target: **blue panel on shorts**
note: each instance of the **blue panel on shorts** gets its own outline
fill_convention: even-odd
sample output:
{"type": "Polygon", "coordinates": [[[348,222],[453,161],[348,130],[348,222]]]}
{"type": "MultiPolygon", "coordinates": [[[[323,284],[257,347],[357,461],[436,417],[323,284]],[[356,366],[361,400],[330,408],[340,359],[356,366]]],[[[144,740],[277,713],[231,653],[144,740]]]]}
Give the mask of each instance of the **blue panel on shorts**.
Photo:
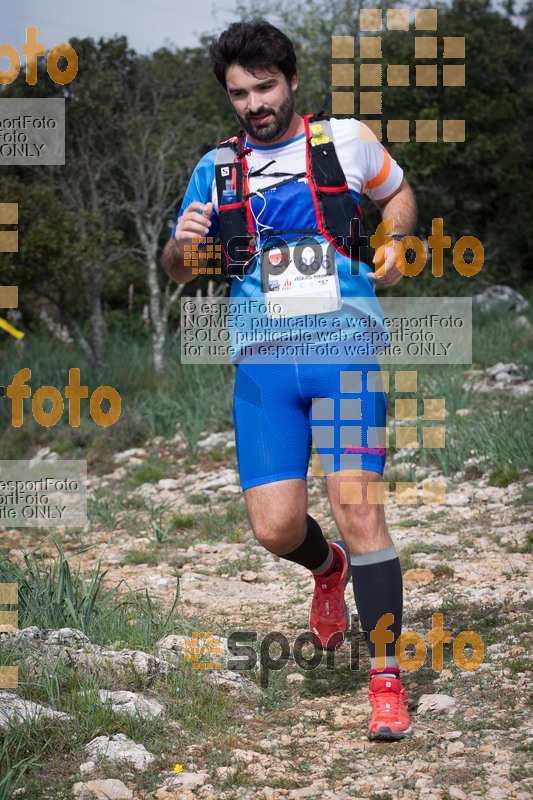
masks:
{"type": "Polygon", "coordinates": [[[311,451],[313,430],[318,454],[325,474],[345,469],[358,468],[383,474],[385,462],[385,447],[376,446],[376,429],[384,431],[386,423],[386,393],[375,391],[377,364],[273,364],[241,363],[236,367],[233,413],[235,427],[238,466],[243,489],[271,482],[293,478],[306,479],[311,451]],[[353,420],[348,412],[353,409],[353,420]]]}

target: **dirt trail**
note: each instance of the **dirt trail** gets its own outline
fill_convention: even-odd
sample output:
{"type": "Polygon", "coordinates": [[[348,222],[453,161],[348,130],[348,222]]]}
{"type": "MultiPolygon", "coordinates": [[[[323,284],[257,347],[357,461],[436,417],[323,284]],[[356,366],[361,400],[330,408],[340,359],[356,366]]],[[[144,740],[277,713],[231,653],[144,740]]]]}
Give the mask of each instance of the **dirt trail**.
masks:
{"type": "MultiPolygon", "coordinates": [[[[399,550],[409,554],[404,575],[404,628],[427,636],[432,614],[440,611],[454,638],[463,630],[475,630],[484,641],[483,664],[472,672],[459,669],[447,647],[443,672],[432,671],[430,647],[423,668],[403,675],[411,704],[415,734],[412,740],[394,744],[368,743],[365,733],[368,718],[367,677],[368,661],[364,647],[360,649],[360,670],[354,669],[347,643],[335,657],[335,669],[327,670],[324,661],[308,679],[291,657],[284,669],[292,700],[286,709],[244,715],[244,734],[235,745],[231,761],[216,770],[230,788],[215,788],[201,771],[209,769],[209,747],[191,743],[185,774],[204,775],[204,780],[192,781],[173,794],[161,789],[155,798],[336,798],[420,798],[444,800],[478,797],[499,800],[530,798],[532,785],[526,768],[533,739],[527,702],[527,656],[528,604],[533,583],[527,536],[530,531],[531,507],[523,504],[527,480],[503,488],[491,487],[485,479],[450,486],[445,506],[388,504],[389,530],[399,550]],[[447,710],[431,710],[422,696],[437,694],[453,698],[447,710]]],[[[191,621],[191,632],[199,621],[217,635],[243,630],[257,631],[260,639],[273,630],[284,634],[292,645],[297,634],[305,631],[312,588],[312,577],[302,568],[272,556],[256,543],[246,525],[238,542],[210,541],[182,533],[178,544],[173,544],[169,561],[181,563],[179,612],[191,621]]],[[[93,532],[96,547],[83,557],[83,571],[88,574],[99,552],[105,551],[106,584],[112,586],[124,579],[131,589],[147,589],[168,608],[177,583],[172,563],[123,564],[130,550],[146,547],[150,537],[133,536],[119,526],[112,533],[93,532]]],[[[168,503],[182,514],[198,514],[198,506],[190,505],[183,491],[141,486],[141,492],[168,503]]],[[[328,505],[318,485],[312,484],[309,512],[335,537],[328,505]]],[[[213,488],[208,500],[214,510],[243,502],[238,493],[221,491],[213,488]]],[[[30,543],[23,531],[18,531],[16,552],[30,543]]],[[[345,590],[351,611],[355,610],[351,582],[345,590]]],[[[75,543],[64,539],[65,551],[76,550],[75,543]]]]}

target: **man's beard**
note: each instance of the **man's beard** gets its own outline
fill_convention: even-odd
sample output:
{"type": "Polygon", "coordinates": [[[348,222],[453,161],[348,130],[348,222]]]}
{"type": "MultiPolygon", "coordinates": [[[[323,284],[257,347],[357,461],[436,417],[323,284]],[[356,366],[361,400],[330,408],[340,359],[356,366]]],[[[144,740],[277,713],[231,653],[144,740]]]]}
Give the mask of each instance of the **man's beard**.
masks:
{"type": "Polygon", "coordinates": [[[268,142],[277,139],[285,133],[289,127],[294,114],[295,106],[295,96],[290,88],[288,95],[282,102],[278,110],[276,111],[270,107],[264,107],[252,116],[258,118],[268,113],[272,114],[272,118],[268,124],[264,124],[259,126],[255,124],[253,119],[248,114],[246,118],[236,115],[245,132],[260,141],[268,142]]]}

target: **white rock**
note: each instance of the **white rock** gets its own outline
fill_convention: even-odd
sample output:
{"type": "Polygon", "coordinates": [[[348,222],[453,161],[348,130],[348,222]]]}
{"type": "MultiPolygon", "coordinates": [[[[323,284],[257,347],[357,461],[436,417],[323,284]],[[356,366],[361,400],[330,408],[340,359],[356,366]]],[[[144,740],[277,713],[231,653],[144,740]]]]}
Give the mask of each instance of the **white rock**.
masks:
{"type": "Polygon", "coordinates": [[[258,575],[256,572],[250,571],[245,571],[241,573],[240,578],[243,582],[253,583],[257,581],[258,575]]]}
{"type": "Polygon", "coordinates": [[[180,773],[175,773],[165,780],[164,786],[168,789],[173,789],[177,787],[192,789],[203,786],[209,776],[203,772],[182,772],[180,773]]]}
{"type": "Polygon", "coordinates": [[[132,448],[113,455],[113,459],[114,463],[120,463],[128,461],[132,458],[141,458],[146,456],[147,454],[146,450],[142,448],[132,448]]]}
{"type": "Polygon", "coordinates": [[[95,761],[98,757],[105,758],[114,762],[128,762],[136,770],[141,771],[145,769],[149,764],[155,760],[155,756],[147,751],[144,745],[136,743],[123,734],[119,733],[111,736],[101,736],[94,739],[85,746],[85,750],[92,761],[95,761]]]}
{"type": "Polygon", "coordinates": [[[263,693],[259,686],[247,677],[230,670],[218,670],[211,672],[204,672],[205,680],[212,685],[222,688],[231,693],[240,693],[243,691],[258,699],[262,697],[263,693]]]}
{"type": "Polygon", "coordinates": [[[30,460],[29,465],[30,469],[37,464],[43,461],[52,462],[57,462],[59,456],[55,451],[51,451],[50,447],[42,447],[44,448],[39,448],[35,456],[30,460]]]}
{"type": "Polygon", "coordinates": [[[493,366],[484,370],[484,374],[496,381],[507,383],[517,383],[524,380],[524,376],[517,364],[500,362],[493,366]]]}
{"type": "Polygon", "coordinates": [[[180,484],[177,480],[169,478],[165,478],[167,479],[162,479],[158,481],[158,488],[164,490],[176,490],[180,488],[180,484]]]}
{"type": "Polygon", "coordinates": [[[46,631],[40,629],[36,626],[31,626],[22,629],[18,629],[11,631],[0,631],[0,641],[9,641],[13,643],[25,643],[43,639],[46,634],[46,631]]]}
{"type": "Polygon", "coordinates": [[[290,790],[288,797],[294,800],[303,800],[306,798],[314,798],[318,796],[323,796],[323,790],[321,786],[317,786],[313,784],[312,785],[298,789],[290,790]]]}
{"type": "Polygon", "coordinates": [[[454,786],[450,786],[448,789],[448,793],[453,800],[468,800],[467,794],[463,790],[458,787],[454,786]]]}
{"type": "Polygon", "coordinates": [[[199,490],[203,491],[207,489],[216,489],[224,487],[228,485],[232,485],[236,484],[238,480],[238,476],[235,470],[228,468],[219,470],[215,473],[211,473],[211,477],[208,476],[200,483],[199,490]]]}
{"type": "Polygon", "coordinates": [[[520,315],[516,317],[514,321],[517,326],[526,328],[527,330],[531,330],[532,326],[527,316],[523,315],[520,315]]]}
{"type": "Polygon", "coordinates": [[[72,717],[64,712],[60,712],[29,700],[24,699],[14,692],[4,691],[0,691],[0,729],[9,727],[9,720],[13,719],[18,722],[25,720],[29,720],[39,722],[42,718],[71,719],[72,717]]]}
{"type": "Polygon", "coordinates": [[[447,748],[447,753],[450,755],[454,755],[462,752],[465,748],[464,742],[458,741],[454,741],[449,744],[447,748]]]}
{"type": "Polygon", "coordinates": [[[234,439],[234,435],[232,431],[228,431],[224,432],[219,432],[213,433],[198,442],[198,448],[204,450],[213,449],[220,446],[225,447],[230,440],[233,444],[234,439]]]}
{"type": "Polygon", "coordinates": [[[92,773],[97,767],[97,763],[91,760],[87,760],[89,761],[83,763],[79,766],[78,771],[83,775],[92,773]]]}
{"type": "Polygon", "coordinates": [[[219,778],[228,779],[235,777],[237,771],[236,767],[230,766],[220,766],[215,770],[219,778]]]}
{"type": "Polygon", "coordinates": [[[107,779],[103,780],[94,780],[83,783],[75,783],[73,790],[76,800],[128,800],[134,796],[132,791],[121,781],[116,779],[107,779]]]}
{"type": "Polygon", "coordinates": [[[454,698],[448,695],[442,694],[424,694],[420,696],[417,711],[417,713],[422,714],[430,712],[438,712],[451,709],[455,706],[456,702],[454,698]]]}
{"type": "Polygon", "coordinates": [[[126,666],[132,665],[135,670],[141,674],[146,675],[161,673],[165,674],[168,670],[168,664],[162,660],[152,655],[139,650],[124,649],[120,651],[101,649],[101,656],[104,656],[113,668],[123,671],[126,666]]]}
{"type": "Polygon", "coordinates": [[[446,504],[455,507],[465,507],[471,504],[471,499],[469,495],[457,492],[453,492],[451,493],[447,493],[445,500],[446,504]]]}
{"type": "Polygon", "coordinates": [[[511,309],[519,314],[529,309],[529,303],[524,296],[514,289],[506,285],[494,285],[489,287],[482,292],[477,294],[472,297],[473,304],[477,305],[482,311],[489,311],[499,304],[510,304],[511,309]]]}
{"type": "Polygon", "coordinates": [[[153,698],[148,698],[141,694],[125,690],[112,691],[106,690],[99,690],[99,697],[102,702],[111,702],[113,711],[124,712],[135,716],[137,714],[143,718],[158,717],[164,710],[164,706],[153,698]]]}
{"type": "Polygon", "coordinates": [[[229,495],[233,494],[235,495],[240,494],[242,490],[240,485],[234,484],[229,484],[219,488],[216,493],[220,495],[225,495],[225,494],[229,495]]]}
{"type": "Polygon", "coordinates": [[[530,380],[510,387],[512,394],[516,397],[520,397],[525,396],[533,392],[533,380],[530,380]]]}
{"type": "Polygon", "coordinates": [[[293,673],[288,675],[286,680],[287,684],[291,685],[292,684],[299,684],[304,683],[305,679],[303,675],[299,673],[293,673]]]}
{"type": "Polygon", "coordinates": [[[69,643],[79,641],[89,643],[90,639],[80,630],[67,627],[55,630],[47,631],[43,631],[44,637],[46,644],[56,644],[56,645],[69,643]]]}
{"type": "Polygon", "coordinates": [[[228,640],[223,637],[214,636],[205,638],[195,638],[174,634],[166,637],[156,644],[157,651],[161,658],[166,659],[175,664],[183,663],[186,652],[189,654],[193,644],[205,652],[199,660],[206,661],[210,659],[226,665],[228,654],[228,640]]]}

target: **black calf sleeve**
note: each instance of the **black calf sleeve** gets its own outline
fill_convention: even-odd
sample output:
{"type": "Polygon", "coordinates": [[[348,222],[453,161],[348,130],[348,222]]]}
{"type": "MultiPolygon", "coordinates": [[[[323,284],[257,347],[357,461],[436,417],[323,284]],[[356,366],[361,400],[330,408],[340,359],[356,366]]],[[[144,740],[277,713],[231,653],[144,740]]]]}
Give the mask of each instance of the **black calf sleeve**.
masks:
{"type": "Polygon", "coordinates": [[[307,524],[305,537],[302,541],[296,548],[289,552],[284,554],[279,554],[281,558],[288,560],[301,565],[310,570],[318,569],[326,560],[329,554],[329,544],[325,538],[319,524],[309,515],[306,516],[307,524]]]}

